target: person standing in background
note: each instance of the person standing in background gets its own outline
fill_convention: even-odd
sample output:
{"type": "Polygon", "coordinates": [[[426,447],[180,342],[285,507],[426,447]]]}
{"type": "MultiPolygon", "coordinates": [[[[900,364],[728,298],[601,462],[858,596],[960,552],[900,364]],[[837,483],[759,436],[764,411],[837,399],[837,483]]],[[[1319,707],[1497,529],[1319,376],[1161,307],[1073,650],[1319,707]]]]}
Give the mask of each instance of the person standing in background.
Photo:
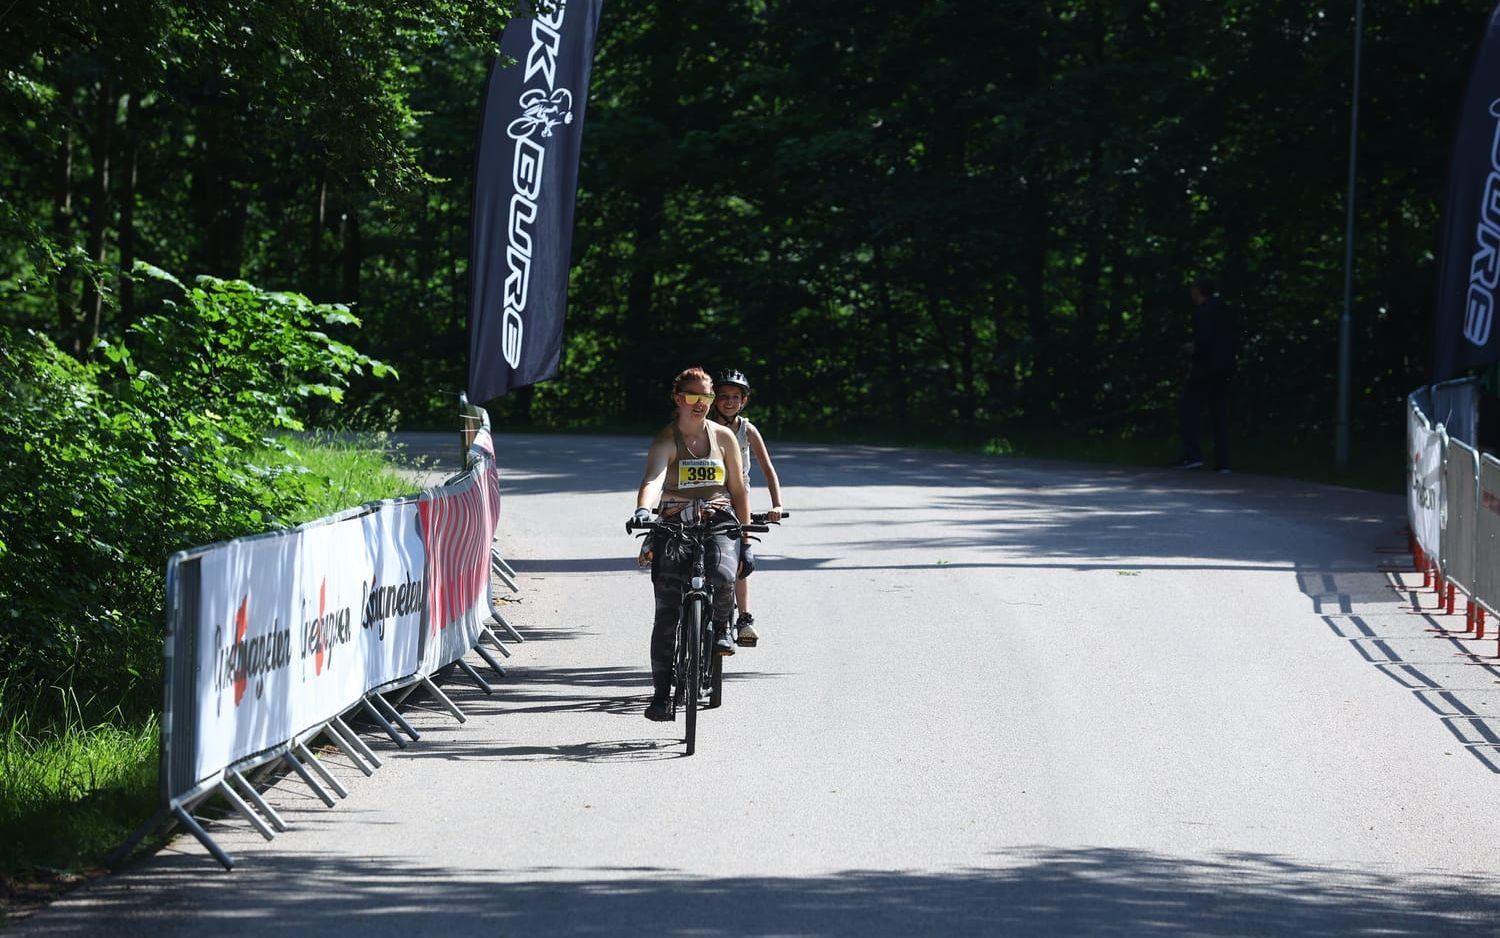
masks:
{"type": "Polygon", "coordinates": [[[1214,282],[1206,277],[1198,277],[1190,284],[1190,295],[1193,302],[1190,374],[1181,401],[1180,417],[1181,421],[1182,457],[1174,466],[1189,469],[1204,465],[1200,441],[1200,428],[1203,409],[1208,409],[1213,428],[1215,470],[1226,474],[1230,471],[1229,418],[1230,393],[1236,365],[1237,343],[1236,323],[1217,293],[1214,282]]]}

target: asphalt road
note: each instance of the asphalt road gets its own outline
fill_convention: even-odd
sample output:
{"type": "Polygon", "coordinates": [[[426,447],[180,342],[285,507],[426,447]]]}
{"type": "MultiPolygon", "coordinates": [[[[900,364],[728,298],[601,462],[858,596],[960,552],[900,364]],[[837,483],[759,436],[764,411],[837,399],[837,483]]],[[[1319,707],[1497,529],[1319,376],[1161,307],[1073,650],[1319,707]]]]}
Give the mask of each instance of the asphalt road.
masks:
{"type": "MultiPolygon", "coordinates": [[[[751,598],[764,640],[729,660],[724,708],[702,716],[698,754],[685,759],[673,726],[644,721],[651,590],[623,530],[647,441],[596,437],[501,437],[503,548],[521,573],[523,594],[507,613],[528,637],[495,697],[452,686],[472,720],[462,727],[438,711],[412,711],[424,739],[404,753],[369,735],[387,766],[368,780],[337,759],[352,796],[330,811],[289,778],[270,793],[295,827],[268,845],[233,818],[213,828],[241,865],[226,875],[189,839],[60,901],[18,927],[20,935],[507,934],[1189,934],[1196,935],[1495,934],[1500,927],[1496,826],[1500,767],[1500,668],[1464,656],[1497,648],[1427,631],[1457,619],[1418,616],[1375,568],[1401,540],[1400,499],[1267,478],[1128,470],[859,447],[775,446],[793,518],[765,540],[751,598]]],[[[449,437],[414,441],[447,454],[449,437]]]]}

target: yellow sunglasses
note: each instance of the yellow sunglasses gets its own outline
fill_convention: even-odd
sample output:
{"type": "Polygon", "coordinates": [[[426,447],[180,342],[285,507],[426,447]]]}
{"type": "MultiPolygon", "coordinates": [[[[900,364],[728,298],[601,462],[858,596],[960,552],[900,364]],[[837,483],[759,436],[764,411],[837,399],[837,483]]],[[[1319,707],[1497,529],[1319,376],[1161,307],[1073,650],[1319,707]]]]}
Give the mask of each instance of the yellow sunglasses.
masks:
{"type": "Polygon", "coordinates": [[[715,398],[716,394],[710,393],[704,394],[679,392],[687,404],[694,405],[701,403],[706,404],[711,404],[715,398]]]}

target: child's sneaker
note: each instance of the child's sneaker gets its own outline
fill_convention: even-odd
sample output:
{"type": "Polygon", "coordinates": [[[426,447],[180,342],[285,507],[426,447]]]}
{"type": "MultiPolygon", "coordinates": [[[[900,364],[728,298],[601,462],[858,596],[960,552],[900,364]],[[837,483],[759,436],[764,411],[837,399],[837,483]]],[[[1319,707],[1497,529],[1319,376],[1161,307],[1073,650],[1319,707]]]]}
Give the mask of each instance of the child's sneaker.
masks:
{"type": "Polygon", "coordinates": [[[758,634],[753,627],[753,616],[748,613],[743,613],[738,617],[736,643],[742,647],[756,647],[758,640],[758,634]]]}

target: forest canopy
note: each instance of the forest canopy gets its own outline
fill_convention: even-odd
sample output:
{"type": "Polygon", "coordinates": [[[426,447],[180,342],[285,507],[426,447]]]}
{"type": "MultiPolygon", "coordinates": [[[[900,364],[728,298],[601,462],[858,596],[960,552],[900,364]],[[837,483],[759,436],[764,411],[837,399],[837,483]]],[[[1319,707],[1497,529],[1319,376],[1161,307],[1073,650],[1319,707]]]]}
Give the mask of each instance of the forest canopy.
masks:
{"type": "MultiPolygon", "coordinates": [[[[1239,404],[1246,433],[1325,434],[1332,421],[1353,42],[1352,4],[1107,0],[881,3],[684,0],[605,4],[584,139],[567,340],[561,378],[495,404],[501,426],[609,426],[657,419],[667,376],[691,363],[744,368],[757,386],[758,417],[789,430],[990,435],[1010,427],[1043,426],[1091,432],[1165,428],[1183,376],[1189,277],[1213,275],[1243,324],[1239,404]]],[[[419,0],[120,2],[12,4],[0,14],[0,164],[6,179],[0,218],[0,325],[36,330],[85,361],[142,315],[143,298],[128,272],[141,260],[186,279],[203,274],[348,305],[364,323],[357,344],[401,373],[400,381],[357,381],[343,406],[317,411],[320,422],[449,427],[465,371],[469,196],[480,92],[511,5],[419,0]]],[[[1399,422],[1398,396],[1426,378],[1435,232],[1453,119],[1488,4],[1407,0],[1368,10],[1358,197],[1354,354],[1356,440],[1383,447],[1399,422]]]]}

